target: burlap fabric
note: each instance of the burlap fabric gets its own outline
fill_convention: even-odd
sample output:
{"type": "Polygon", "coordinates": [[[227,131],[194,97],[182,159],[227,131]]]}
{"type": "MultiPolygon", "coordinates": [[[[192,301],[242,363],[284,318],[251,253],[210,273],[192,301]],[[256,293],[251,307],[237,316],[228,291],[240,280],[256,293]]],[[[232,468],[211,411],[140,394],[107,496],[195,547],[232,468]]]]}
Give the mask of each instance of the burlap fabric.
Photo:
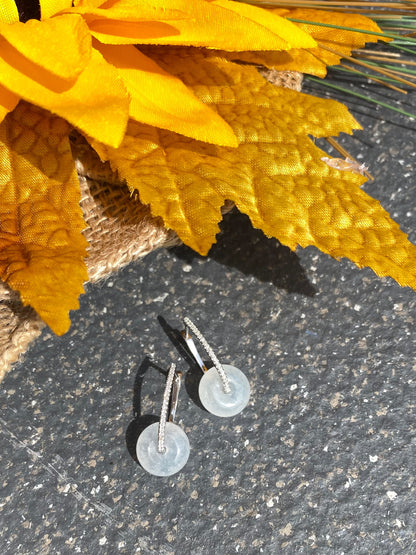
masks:
{"type": "MultiPolygon", "coordinates": [[[[108,164],[103,164],[81,136],[75,134],[72,138],[72,146],[81,188],[81,204],[86,224],[84,234],[89,244],[89,255],[86,261],[90,281],[95,282],[106,277],[130,262],[144,256],[156,248],[172,246],[180,243],[175,233],[164,228],[162,219],[151,217],[149,208],[132,199],[128,189],[111,170],[108,164]]],[[[41,332],[45,324],[30,307],[24,307],[19,298],[19,294],[0,281],[0,382],[11,366],[27,349],[30,344],[41,332]]],[[[279,72],[261,69],[261,73],[273,84],[297,90],[301,90],[302,74],[295,72],[279,72]]],[[[227,205],[226,212],[231,206],[227,205]]]]}

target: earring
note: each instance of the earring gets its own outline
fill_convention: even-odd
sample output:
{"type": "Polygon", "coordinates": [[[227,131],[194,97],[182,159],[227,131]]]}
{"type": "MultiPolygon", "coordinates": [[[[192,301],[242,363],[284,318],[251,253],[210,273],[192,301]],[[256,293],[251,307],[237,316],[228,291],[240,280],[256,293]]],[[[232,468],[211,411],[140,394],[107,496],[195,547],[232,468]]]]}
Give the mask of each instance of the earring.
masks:
{"type": "Polygon", "coordinates": [[[227,364],[221,365],[211,348],[202,334],[189,318],[184,318],[185,329],[182,334],[189,350],[192,354],[203,373],[202,377],[199,384],[199,396],[202,403],[207,410],[213,414],[222,417],[227,417],[235,415],[242,411],[249,401],[250,393],[250,386],[246,377],[242,371],[235,367],[227,364]],[[209,369],[205,366],[189,333],[189,328],[199,341],[210,358],[214,366],[209,369]]]}
{"type": "Polygon", "coordinates": [[[174,474],[181,470],[186,463],[188,459],[190,451],[189,441],[184,431],[177,425],[174,422],[177,407],[182,374],[176,371],[175,364],[172,363],[168,373],[163,399],[161,412],[160,421],[150,425],[142,432],[137,441],[136,448],[137,459],[145,470],[151,474],[158,476],[169,476],[174,474]],[[171,406],[168,417],[169,400],[171,406]]]}

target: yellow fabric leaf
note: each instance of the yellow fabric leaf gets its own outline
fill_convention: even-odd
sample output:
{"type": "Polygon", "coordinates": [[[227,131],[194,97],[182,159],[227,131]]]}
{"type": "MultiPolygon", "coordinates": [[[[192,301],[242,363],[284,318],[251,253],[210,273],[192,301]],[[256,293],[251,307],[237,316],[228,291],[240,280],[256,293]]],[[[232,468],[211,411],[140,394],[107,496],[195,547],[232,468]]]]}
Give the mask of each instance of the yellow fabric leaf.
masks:
{"type": "Polygon", "coordinates": [[[2,177],[0,188],[0,277],[20,293],[23,303],[31,305],[51,328],[58,334],[64,333],[70,325],[68,314],[69,310],[78,308],[78,297],[83,291],[83,283],[88,277],[83,259],[86,255],[86,242],[81,233],[85,226],[79,204],[80,194],[78,179],[75,170],[68,138],[70,127],[64,120],[22,101],[15,110],[6,117],[0,126],[0,173],[2,177]]]}
{"type": "Polygon", "coordinates": [[[94,37],[106,44],[166,44],[202,46],[227,50],[283,50],[292,47],[283,37],[291,37],[292,43],[299,47],[313,47],[315,43],[308,34],[283,19],[259,8],[247,6],[236,6],[234,2],[223,0],[219,3],[202,0],[172,0],[168,3],[164,0],[151,0],[151,4],[158,9],[171,6],[183,13],[185,17],[167,22],[161,20],[137,22],[117,18],[117,2],[107,8],[106,18],[96,12],[92,15],[86,13],[85,18],[94,37]]]}
{"type": "MultiPolygon", "coordinates": [[[[275,88],[260,77],[254,77],[253,69],[226,62],[213,56],[203,61],[202,53],[197,65],[210,76],[210,84],[201,90],[205,99],[214,99],[216,109],[231,125],[241,144],[236,150],[197,142],[170,132],[131,122],[121,147],[117,150],[94,144],[102,159],[107,159],[133,190],[138,190],[141,201],[150,204],[152,213],[162,217],[167,226],[175,230],[183,241],[205,255],[215,239],[221,214],[220,209],[226,199],[234,201],[238,208],[249,216],[253,224],[291,248],[312,245],[337,258],[347,256],[359,266],[369,266],[379,275],[390,275],[401,284],[416,287],[416,249],[376,201],[359,189],[365,179],[359,174],[333,169],[320,159],[326,154],[316,147],[306,134],[322,136],[351,130],[351,121],[345,120],[344,107],[336,102],[328,108],[327,101],[313,98],[314,105],[305,105],[307,95],[275,88]],[[287,116],[287,105],[305,123],[301,127],[287,116]],[[257,98],[262,98],[260,110],[257,104],[257,98]],[[334,118],[337,107],[340,111],[338,118],[334,118]],[[217,75],[212,69],[218,63],[217,75]],[[288,94],[287,103],[281,100],[288,94]],[[233,99],[240,88],[240,96],[233,99]]],[[[164,57],[171,70],[180,72],[180,60],[175,66],[165,53],[164,57]]]]}
{"type": "MultiPolygon", "coordinates": [[[[361,127],[344,105],[332,100],[326,100],[287,89],[272,86],[262,78],[254,67],[235,65],[213,53],[194,48],[183,49],[172,47],[161,48],[155,47],[141,47],[145,54],[151,58],[163,68],[180,78],[185,84],[199,99],[222,115],[227,106],[245,105],[247,110],[250,105],[255,113],[260,108],[273,108],[285,122],[300,134],[311,134],[316,137],[337,136],[341,130],[349,134],[361,127]]],[[[241,128],[250,129],[249,121],[241,128]]],[[[237,135],[241,143],[241,138],[237,135]]]]}
{"type": "Polygon", "coordinates": [[[19,52],[25,58],[33,63],[33,71],[32,76],[36,78],[42,69],[61,79],[73,81],[83,70],[88,63],[91,53],[91,37],[87,26],[81,16],[75,15],[64,15],[44,21],[30,20],[25,23],[18,22],[11,25],[4,23],[0,23],[0,36],[7,40],[8,44],[19,52]]]}
{"type": "Polygon", "coordinates": [[[73,85],[69,86],[67,82],[64,86],[47,72],[43,73],[34,71],[34,64],[18,53],[4,38],[0,37],[0,72],[2,83],[6,88],[20,97],[46,109],[62,117],[87,134],[109,145],[117,146],[123,137],[128,118],[129,98],[115,68],[106,62],[98,51],[92,50],[88,64],[73,85]]]}
{"type": "Polygon", "coordinates": [[[116,67],[131,98],[130,107],[130,117],[140,122],[171,130],[202,141],[211,142],[224,146],[237,146],[238,142],[230,126],[205,104],[198,99],[180,80],[164,70],[151,59],[140,52],[133,45],[122,45],[118,46],[97,44],[97,47],[106,60],[116,67]]]}
{"type": "MultiPolygon", "coordinates": [[[[324,78],[326,74],[326,66],[338,64],[341,57],[318,46],[314,48],[302,49],[295,48],[289,51],[281,52],[261,52],[225,53],[228,59],[239,60],[259,64],[282,71],[289,70],[312,74],[324,78]]],[[[349,56],[352,50],[364,47],[367,42],[377,42],[380,37],[363,33],[325,27],[309,24],[293,23],[311,35],[318,43],[338,51],[343,55],[349,56]]],[[[281,16],[361,29],[376,32],[382,32],[375,22],[363,15],[310,9],[305,7],[293,10],[283,9],[272,9],[271,12],[281,16]]]]}

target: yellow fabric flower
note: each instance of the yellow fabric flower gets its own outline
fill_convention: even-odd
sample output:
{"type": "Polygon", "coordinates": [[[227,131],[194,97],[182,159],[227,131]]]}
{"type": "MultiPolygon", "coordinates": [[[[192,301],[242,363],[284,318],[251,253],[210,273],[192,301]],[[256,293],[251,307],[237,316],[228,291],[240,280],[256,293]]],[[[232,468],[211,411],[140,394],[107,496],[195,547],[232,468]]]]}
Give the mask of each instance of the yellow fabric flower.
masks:
{"type": "MultiPolygon", "coordinates": [[[[284,64],[290,56],[292,69],[303,69],[307,56],[317,48],[313,35],[332,41],[333,31],[293,24],[274,12],[228,0],[46,0],[26,4],[23,12],[13,0],[3,0],[0,5],[0,244],[0,278],[20,292],[23,303],[31,305],[58,335],[70,327],[69,311],[78,307],[78,298],[87,275],[84,261],[87,246],[81,232],[85,226],[79,205],[79,186],[68,136],[75,126],[139,197],[192,247],[205,254],[215,240],[224,199],[232,199],[254,224],[291,247],[313,245],[336,257],[347,256],[360,266],[370,265],[380,275],[392,275],[398,282],[416,287],[415,248],[379,205],[360,189],[363,176],[330,168],[311,138],[350,132],[360,126],[341,104],[273,87],[253,68],[231,62],[228,57],[284,64]]],[[[354,32],[336,33],[346,51],[361,41],[354,32]]],[[[363,28],[373,30],[378,26],[363,18],[363,28]]],[[[323,16],[337,22],[338,13],[323,16]]]]}

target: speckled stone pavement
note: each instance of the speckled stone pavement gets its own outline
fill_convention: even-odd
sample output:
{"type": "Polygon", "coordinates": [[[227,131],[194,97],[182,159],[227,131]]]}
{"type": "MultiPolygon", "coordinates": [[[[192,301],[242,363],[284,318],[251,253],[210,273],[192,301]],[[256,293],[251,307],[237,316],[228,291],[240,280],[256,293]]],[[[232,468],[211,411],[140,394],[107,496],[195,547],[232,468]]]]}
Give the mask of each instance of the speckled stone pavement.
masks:
{"type": "MultiPolygon", "coordinates": [[[[225,218],[223,237],[205,260],[184,247],[154,253],[98,286],[88,287],[69,334],[59,339],[47,331],[3,382],[0,392],[0,453],[1,461],[0,550],[1,554],[184,554],[201,555],[256,554],[416,554],[415,345],[416,294],[388,279],[378,279],[369,269],[360,270],[344,259],[340,263],[310,248],[294,254],[251,228],[245,216],[233,213],[225,218]],[[222,362],[244,368],[253,390],[249,406],[238,416],[223,420],[202,410],[194,393],[198,372],[175,339],[184,315],[189,315],[205,334],[222,362]],[[172,360],[187,374],[178,409],[179,422],[189,437],[192,452],[184,470],[171,478],[159,478],[146,474],[135,459],[134,447],[139,431],[159,414],[165,374],[172,360]]],[[[416,242],[416,222],[414,173],[416,125],[401,117],[372,111],[373,116],[357,115],[370,130],[344,142],[354,154],[363,153],[376,179],[365,190],[378,198],[416,242]]]]}

